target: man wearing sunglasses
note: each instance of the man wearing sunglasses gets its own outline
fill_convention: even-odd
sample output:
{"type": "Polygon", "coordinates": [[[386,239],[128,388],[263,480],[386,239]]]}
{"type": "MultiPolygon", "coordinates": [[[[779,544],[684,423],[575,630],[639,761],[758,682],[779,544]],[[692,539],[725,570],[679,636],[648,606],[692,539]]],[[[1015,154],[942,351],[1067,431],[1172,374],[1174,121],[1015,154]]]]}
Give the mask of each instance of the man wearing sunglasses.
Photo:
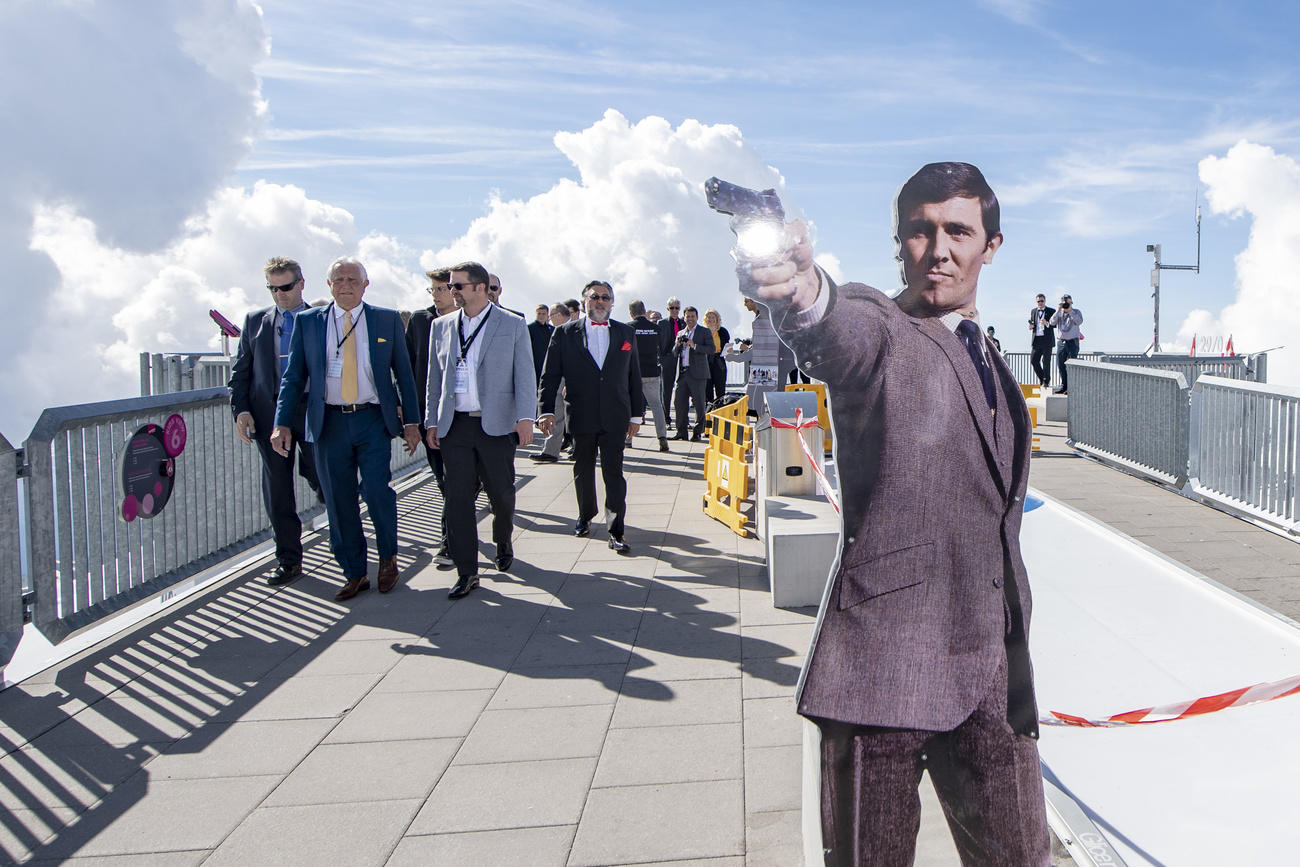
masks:
{"type": "Polygon", "coordinates": [[[681,317],[681,301],[676,297],[669,297],[666,302],[667,316],[663,317],[656,323],[660,332],[661,393],[664,414],[671,429],[672,422],[673,391],[677,375],[677,365],[673,352],[679,334],[685,326],[684,321],[681,317]]]}
{"type": "Polygon", "coordinates": [[[593,280],[583,288],[586,316],[555,329],[548,348],[541,381],[538,425],[548,436],[554,431],[556,402],[561,380],[565,381],[565,403],[574,444],[574,480],[579,512],[573,535],[585,538],[598,511],[595,480],[596,457],[599,453],[605,492],[605,509],[610,549],[626,555],[631,548],[624,540],[627,484],[623,472],[624,442],[634,436],[643,419],[645,403],[633,327],[609,319],[615,293],[607,282],[593,280]]]}
{"type": "MultiPolygon", "coordinates": [[[[420,421],[424,419],[431,325],[435,319],[453,312],[457,309],[450,287],[450,269],[438,268],[425,273],[430,282],[429,290],[434,304],[430,308],[413,311],[406,328],[406,341],[416,383],[417,398],[420,402],[420,421]]],[[[434,474],[438,488],[445,498],[445,474],[440,450],[432,448],[425,442],[426,458],[434,474]]],[[[447,567],[453,565],[448,548],[446,518],[444,514],[441,527],[442,539],[434,559],[437,565],[447,567]]],[[[421,428],[421,440],[425,438],[425,431],[421,428]]]]}
{"type": "MultiPolygon", "coordinates": [[[[298,262],[284,257],[273,257],[264,268],[266,286],[275,304],[246,315],[228,385],[237,434],[244,443],[256,443],[262,459],[262,498],[276,541],[277,569],[267,582],[274,586],[288,583],[301,575],[302,545],[293,474],[294,457],[292,451],[285,458],[272,449],[270,441],[278,393],[297,315],[309,308],[303,301],[304,280],[298,262]]],[[[319,495],[319,486],[311,445],[303,440],[306,405],[305,396],[294,409],[291,425],[298,447],[298,472],[319,495]]]]}
{"type": "Polygon", "coordinates": [[[513,562],[512,534],[515,503],[514,460],[518,444],[531,442],[536,405],[536,378],[525,320],[489,302],[489,275],[480,263],[466,262],[452,268],[450,288],[461,310],[433,322],[428,365],[425,424],[427,444],[442,451],[446,480],[445,504],[451,556],[459,576],[448,597],[458,600],[478,586],[478,538],[475,500],[480,484],[492,506],[496,570],[506,572],[513,562]]]}

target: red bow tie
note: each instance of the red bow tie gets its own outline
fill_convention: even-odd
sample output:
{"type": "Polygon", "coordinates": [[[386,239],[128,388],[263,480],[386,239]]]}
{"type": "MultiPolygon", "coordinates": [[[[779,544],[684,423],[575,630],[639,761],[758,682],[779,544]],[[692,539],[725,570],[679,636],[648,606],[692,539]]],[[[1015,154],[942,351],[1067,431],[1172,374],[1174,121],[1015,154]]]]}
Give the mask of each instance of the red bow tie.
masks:
{"type": "Polygon", "coordinates": [[[602,327],[603,326],[608,326],[608,321],[602,322],[596,322],[592,321],[590,324],[594,326],[602,327]]]}

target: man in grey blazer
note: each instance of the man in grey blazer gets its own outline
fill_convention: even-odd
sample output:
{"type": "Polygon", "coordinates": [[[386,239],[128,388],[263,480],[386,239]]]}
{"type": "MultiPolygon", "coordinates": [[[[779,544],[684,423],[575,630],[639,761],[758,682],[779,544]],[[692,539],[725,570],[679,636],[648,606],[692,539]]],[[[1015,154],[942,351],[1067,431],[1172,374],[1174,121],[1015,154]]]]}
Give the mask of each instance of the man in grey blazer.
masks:
{"type": "Polygon", "coordinates": [[[1031,598],[1018,540],[1031,451],[1029,419],[1017,382],[998,353],[990,351],[978,322],[977,276],[1002,244],[998,201],[977,168],[961,162],[926,165],[902,186],[895,203],[895,236],[905,287],[894,299],[860,283],[837,286],[816,266],[804,223],[787,226],[788,249],[778,262],[741,263],[742,291],[769,306],[779,334],[795,351],[799,369],[828,384],[841,484],[842,547],[824,598],[797,696],[798,711],[821,730],[823,840],[827,864],[911,864],[920,812],[917,784],[928,768],[964,865],[1048,865],[1049,843],[1037,748],[1037,717],[1027,639],[1031,598]]]}
{"type": "Polygon", "coordinates": [[[450,285],[460,310],[432,322],[426,397],[426,439],[430,447],[442,449],[446,483],[445,510],[451,555],[459,576],[448,596],[460,599],[478,586],[478,542],[475,500],[480,484],[491,502],[497,571],[506,571],[513,562],[512,534],[515,499],[514,457],[519,442],[530,442],[536,410],[535,374],[530,341],[524,319],[489,302],[487,271],[477,262],[466,262],[452,268],[450,285]]]}
{"type": "Polygon", "coordinates": [[[701,441],[705,422],[705,389],[711,377],[711,358],[715,353],[714,342],[708,329],[698,324],[698,311],[694,306],[687,306],[684,312],[684,323],[670,351],[671,362],[677,370],[674,398],[676,417],[676,439],[686,440],[688,427],[688,407],[693,404],[695,409],[696,421],[690,440],[701,441]]]}

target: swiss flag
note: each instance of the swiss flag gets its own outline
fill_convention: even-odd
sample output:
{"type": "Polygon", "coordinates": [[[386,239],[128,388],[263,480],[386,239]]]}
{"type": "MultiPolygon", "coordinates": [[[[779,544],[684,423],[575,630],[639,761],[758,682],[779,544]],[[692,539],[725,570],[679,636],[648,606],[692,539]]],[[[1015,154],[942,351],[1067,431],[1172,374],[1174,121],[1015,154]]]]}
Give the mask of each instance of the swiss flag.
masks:
{"type": "Polygon", "coordinates": [[[1235,351],[1234,349],[1232,336],[1230,333],[1225,349],[1227,355],[1235,357],[1235,351]]]}

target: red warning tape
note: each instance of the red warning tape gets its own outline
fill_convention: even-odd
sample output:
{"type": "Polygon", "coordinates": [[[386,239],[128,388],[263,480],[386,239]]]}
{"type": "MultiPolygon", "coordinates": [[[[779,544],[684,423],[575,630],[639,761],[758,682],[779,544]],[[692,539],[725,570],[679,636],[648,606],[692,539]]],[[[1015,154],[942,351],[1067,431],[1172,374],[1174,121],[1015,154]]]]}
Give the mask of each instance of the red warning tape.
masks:
{"type": "Polygon", "coordinates": [[[1256,685],[1194,700],[1135,710],[1098,720],[1092,720],[1050,710],[1049,715],[1039,722],[1046,725],[1061,725],[1081,727],[1116,727],[1169,722],[1211,713],[1234,707],[1240,707],[1265,702],[1300,693],[1300,675],[1280,680],[1256,685]]]}
{"type": "Polygon", "coordinates": [[[802,408],[796,408],[795,423],[791,424],[774,417],[770,419],[771,426],[775,428],[795,430],[799,434],[798,439],[802,450],[814,472],[817,476],[823,493],[838,514],[841,510],[839,502],[830,485],[822,469],[817,462],[805,439],[800,433],[804,430],[810,428],[819,428],[819,422],[815,417],[807,421],[803,421],[802,408]]]}

